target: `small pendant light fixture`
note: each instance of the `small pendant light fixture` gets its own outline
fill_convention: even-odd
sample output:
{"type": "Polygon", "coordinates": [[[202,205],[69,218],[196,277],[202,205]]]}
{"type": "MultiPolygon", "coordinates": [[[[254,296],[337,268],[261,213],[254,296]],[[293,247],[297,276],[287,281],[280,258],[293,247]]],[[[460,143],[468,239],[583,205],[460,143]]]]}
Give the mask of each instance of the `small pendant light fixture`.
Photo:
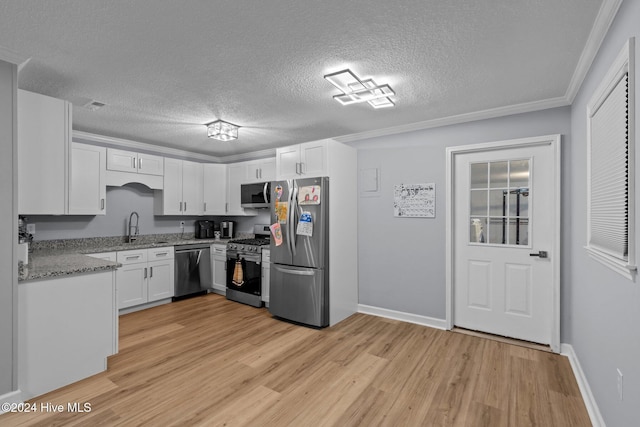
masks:
{"type": "Polygon", "coordinates": [[[234,140],[238,138],[238,132],[239,126],[221,120],[217,120],[207,125],[207,137],[215,139],[221,141],[229,141],[234,140]]]}

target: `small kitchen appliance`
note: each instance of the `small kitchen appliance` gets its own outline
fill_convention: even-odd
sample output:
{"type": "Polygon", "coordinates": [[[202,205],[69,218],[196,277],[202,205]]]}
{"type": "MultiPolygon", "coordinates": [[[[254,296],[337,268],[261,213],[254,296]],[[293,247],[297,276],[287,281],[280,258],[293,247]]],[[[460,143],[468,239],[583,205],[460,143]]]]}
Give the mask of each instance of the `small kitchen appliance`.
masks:
{"type": "Polygon", "coordinates": [[[221,238],[234,238],[235,236],[235,221],[221,221],[220,224],[221,238]]]}
{"type": "Polygon", "coordinates": [[[227,255],[226,268],[227,275],[226,280],[226,298],[230,300],[246,304],[257,307],[262,307],[262,267],[261,263],[262,259],[262,248],[267,247],[270,243],[270,233],[268,225],[255,225],[254,230],[255,238],[231,240],[227,245],[226,252],[227,255]]]}
{"type": "Polygon", "coordinates": [[[195,223],[195,239],[209,239],[214,238],[214,222],[207,220],[197,220],[195,223]]]}
{"type": "Polygon", "coordinates": [[[241,208],[264,209],[268,209],[270,206],[270,182],[265,182],[263,183],[250,183],[241,185],[241,208]]]}

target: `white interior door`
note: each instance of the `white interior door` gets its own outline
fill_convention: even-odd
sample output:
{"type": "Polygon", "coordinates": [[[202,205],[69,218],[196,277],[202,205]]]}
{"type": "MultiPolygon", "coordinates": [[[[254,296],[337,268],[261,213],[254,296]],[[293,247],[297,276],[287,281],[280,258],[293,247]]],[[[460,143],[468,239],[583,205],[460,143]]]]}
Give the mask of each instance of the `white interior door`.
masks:
{"type": "Polygon", "coordinates": [[[559,351],[559,277],[558,273],[559,251],[559,137],[537,139],[514,141],[505,145],[488,145],[483,149],[461,150],[451,156],[452,202],[450,217],[453,222],[451,242],[453,260],[450,273],[453,290],[453,325],[469,329],[550,345],[554,350],[559,351]]]}

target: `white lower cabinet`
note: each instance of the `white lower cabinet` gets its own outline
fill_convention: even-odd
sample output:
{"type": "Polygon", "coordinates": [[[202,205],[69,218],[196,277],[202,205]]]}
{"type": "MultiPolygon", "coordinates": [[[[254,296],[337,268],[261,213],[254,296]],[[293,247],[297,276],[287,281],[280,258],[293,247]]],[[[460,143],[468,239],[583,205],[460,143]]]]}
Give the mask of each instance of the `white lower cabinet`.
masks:
{"type": "Polygon", "coordinates": [[[170,298],[174,295],[174,247],[164,247],[162,248],[142,249],[117,252],[117,261],[123,265],[116,271],[116,279],[118,299],[118,308],[122,309],[160,300],[170,298]]]}
{"type": "Polygon", "coordinates": [[[211,247],[211,251],[213,271],[213,289],[223,294],[226,294],[226,244],[213,244],[211,247]]]}
{"type": "Polygon", "coordinates": [[[18,385],[24,401],[107,370],[107,357],[117,353],[118,321],[115,299],[114,272],[109,270],[95,273],[66,276],[23,282],[18,286],[18,352],[16,361],[18,368],[18,385]]]}
{"type": "Polygon", "coordinates": [[[262,277],[261,286],[262,300],[267,308],[269,305],[269,300],[270,278],[270,250],[264,249],[262,251],[262,277]]]}

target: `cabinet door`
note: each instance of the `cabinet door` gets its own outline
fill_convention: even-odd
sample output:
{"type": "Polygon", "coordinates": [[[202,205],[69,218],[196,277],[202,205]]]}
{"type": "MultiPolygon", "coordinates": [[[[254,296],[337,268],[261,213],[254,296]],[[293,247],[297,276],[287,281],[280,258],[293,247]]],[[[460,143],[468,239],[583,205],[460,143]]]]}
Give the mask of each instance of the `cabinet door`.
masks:
{"type": "Polygon", "coordinates": [[[118,300],[118,309],[121,309],[145,303],[148,301],[147,286],[148,268],[146,263],[128,264],[124,265],[116,270],[116,281],[118,300]]]}
{"type": "Polygon", "coordinates": [[[219,291],[226,292],[226,251],[224,255],[213,255],[213,288],[219,291]]]}
{"type": "Polygon", "coordinates": [[[251,161],[245,163],[246,173],[245,182],[249,183],[256,182],[261,182],[260,174],[261,168],[261,161],[251,161]]]}
{"type": "Polygon", "coordinates": [[[227,192],[227,215],[245,215],[244,211],[241,207],[241,184],[245,182],[246,170],[246,164],[240,163],[227,165],[227,177],[228,181],[227,192]]]}
{"type": "Polygon", "coordinates": [[[47,214],[60,215],[66,213],[68,206],[68,160],[71,136],[71,108],[68,102],[35,93],[19,90],[17,107],[18,137],[18,214],[47,214]]]}
{"type": "Polygon", "coordinates": [[[183,214],[188,215],[203,215],[203,168],[202,164],[188,161],[183,161],[182,172],[182,190],[183,214]]]}
{"type": "Polygon", "coordinates": [[[300,145],[295,145],[293,146],[278,148],[276,151],[276,179],[290,179],[299,177],[298,173],[300,160],[300,145]]]}
{"type": "Polygon", "coordinates": [[[106,148],[76,143],[72,143],[70,176],[69,191],[69,214],[90,215],[105,215],[106,211],[106,186],[105,182],[106,168],[106,148]]]}
{"type": "Polygon", "coordinates": [[[316,142],[312,142],[300,144],[300,158],[301,166],[300,173],[306,177],[315,177],[327,175],[327,145],[326,141],[318,141],[316,142]]]}
{"type": "Polygon", "coordinates": [[[149,272],[148,281],[148,302],[174,297],[174,259],[169,259],[161,261],[153,261],[148,263],[149,272]]]}
{"type": "Polygon", "coordinates": [[[267,182],[272,181],[276,179],[276,161],[275,157],[270,159],[266,159],[261,161],[259,174],[261,182],[267,182]]]}
{"type": "Polygon", "coordinates": [[[137,154],[138,162],[138,173],[150,175],[155,175],[162,176],[164,171],[164,158],[160,156],[139,153],[137,154]]]}
{"type": "Polygon", "coordinates": [[[222,164],[203,164],[203,211],[204,215],[224,215],[227,200],[226,195],[227,184],[226,165],[222,164]]]}
{"type": "Polygon", "coordinates": [[[106,166],[108,170],[127,172],[137,173],[137,154],[133,152],[122,150],[107,148],[107,162],[106,166]]]}
{"type": "Polygon", "coordinates": [[[180,160],[169,158],[164,158],[164,183],[162,197],[162,214],[167,215],[181,215],[183,211],[182,190],[182,161],[180,160]]]}

